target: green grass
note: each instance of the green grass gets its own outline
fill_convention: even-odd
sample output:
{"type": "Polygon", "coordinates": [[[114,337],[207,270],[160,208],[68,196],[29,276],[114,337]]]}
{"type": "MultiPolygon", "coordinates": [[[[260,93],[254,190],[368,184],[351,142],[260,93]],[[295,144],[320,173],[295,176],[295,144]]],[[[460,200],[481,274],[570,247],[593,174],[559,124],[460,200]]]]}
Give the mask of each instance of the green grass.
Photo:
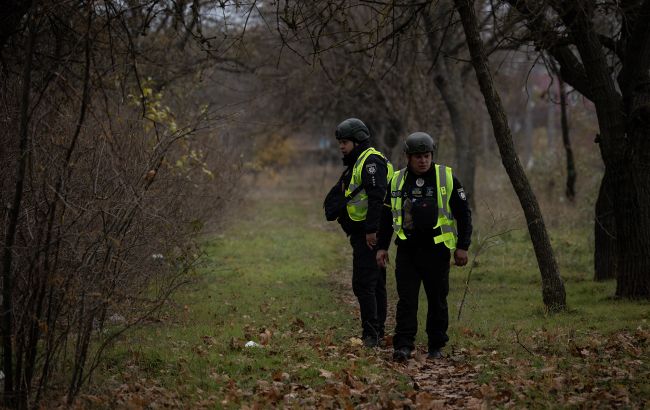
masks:
{"type": "MultiPolygon", "coordinates": [[[[364,398],[346,394],[338,406],[378,401],[381,394],[408,395],[411,389],[408,378],[385,364],[389,351],[369,351],[351,344],[350,338],[358,335],[360,328],[355,307],[343,301],[340,293],[349,291],[351,254],[347,240],[335,224],[325,224],[320,207],[321,190],[301,184],[295,177],[251,196],[226,230],[204,242],[205,261],[190,285],[179,292],[162,316],[167,319],[126,335],[108,353],[104,366],[98,370],[91,391],[112,393],[113,406],[125,390],[120,385],[154,385],[182,406],[233,407],[254,403],[278,403],[273,383],[283,382],[282,395],[289,389],[304,399],[334,389],[333,380],[344,380],[349,373],[355,383],[378,386],[364,398]],[[262,348],[241,347],[248,340],[259,342],[262,332],[270,336],[268,344],[262,348]],[[321,374],[321,369],[334,373],[331,379],[321,374]]],[[[477,369],[477,383],[489,386],[481,398],[497,406],[511,401],[522,407],[573,407],[587,400],[625,405],[640,407],[648,398],[648,325],[650,303],[613,299],[615,281],[593,283],[589,227],[571,226],[550,231],[566,288],[569,311],[551,316],[545,312],[541,296],[541,280],[527,232],[518,230],[500,236],[497,244],[482,252],[474,268],[460,321],[456,317],[469,268],[451,268],[449,297],[450,321],[448,355],[477,369]]],[[[424,330],[426,301],[421,291],[419,349],[427,345],[424,330]]],[[[388,275],[389,304],[394,307],[396,295],[392,266],[388,275]]],[[[129,386],[131,396],[141,390],[129,386]]],[[[477,233],[473,243],[481,242],[477,233]]]]}
{"type": "MultiPolygon", "coordinates": [[[[227,407],[257,400],[251,393],[258,392],[260,381],[288,380],[294,385],[317,389],[322,388],[330,381],[321,374],[321,370],[332,372],[336,378],[349,373],[361,382],[378,380],[387,373],[378,354],[352,344],[351,339],[361,332],[353,307],[340,299],[341,280],[348,282],[351,253],[344,237],[335,226],[324,225],[317,201],[269,197],[252,200],[252,204],[241,210],[229,228],[222,233],[206,240],[203,247],[204,261],[192,283],[175,296],[173,305],[162,315],[170,319],[134,332],[112,348],[96,380],[109,380],[110,385],[120,385],[123,380],[144,379],[174,393],[184,403],[195,403],[207,395],[215,395],[214,403],[227,407]],[[260,348],[243,347],[248,340],[261,344],[264,332],[270,336],[267,344],[260,348]]],[[[382,384],[391,388],[404,382],[402,376],[395,374],[382,384]]]]}
{"type": "MultiPolygon", "coordinates": [[[[452,268],[449,302],[450,312],[450,351],[468,350],[472,361],[480,366],[479,381],[497,386],[505,396],[522,405],[538,407],[572,406],[595,401],[607,406],[614,404],[640,406],[650,398],[648,351],[648,320],[650,316],[650,302],[614,299],[615,281],[597,282],[592,281],[592,253],[587,229],[554,229],[550,232],[566,290],[568,310],[558,314],[547,314],[542,302],[541,279],[527,231],[517,231],[501,236],[497,245],[483,251],[473,271],[461,318],[457,320],[458,307],[461,301],[468,269],[452,268]],[[627,368],[625,375],[610,371],[617,366],[627,368]],[[613,398],[600,395],[614,391],[613,398]],[[533,380],[533,384],[527,385],[521,380],[533,380]]],[[[425,343],[424,335],[419,335],[418,340],[425,343]]],[[[420,312],[420,321],[424,320],[424,312],[420,312]]]]}

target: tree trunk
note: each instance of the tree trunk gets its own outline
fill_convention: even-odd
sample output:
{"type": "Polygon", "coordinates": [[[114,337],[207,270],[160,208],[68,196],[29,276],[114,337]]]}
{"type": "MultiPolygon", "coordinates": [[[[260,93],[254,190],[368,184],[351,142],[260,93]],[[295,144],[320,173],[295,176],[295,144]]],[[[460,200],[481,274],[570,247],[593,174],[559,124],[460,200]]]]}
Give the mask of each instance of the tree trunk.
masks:
{"type": "Polygon", "coordinates": [[[620,165],[619,179],[615,182],[617,204],[616,208],[617,254],[617,284],[616,295],[621,297],[650,299],[650,138],[650,85],[638,86],[631,99],[626,129],[627,143],[624,159],[620,165]]]}
{"type": "Polygon", "coordinates": [[[567,97],[565,85],[560,75],[558,75],[560,100],[562,137],[566,155],[567,177],[565,194],[569,200],[573,202],[575,198],[575,183],[577,175],[575,165],[569,132],[568,116],[567,109],[567,97]]]}
{"type": "Polygon", "coordinates": [[[525,162],[525,168],[530,171],[533,168],[535,160],[534,155],[534,138],[533,121],[532,117],[535,104],[530,98],[525,104],[524,120],[523,135],[524,154],[525,162]]]}
{"type": "Polygon", "coordinates": [[[556,141],[555,143],[556,135],[556,106],[549,97],[549,101],[547,104],[547,120],[546,124],[547,142],[547,155],[553,159],[553,165],[555,162],[555,151],[556,141]]]}
{"type": "MultiPolygon", "coordinates": [[[[467,110],[466,92],[463,85],[462,70],[457,67],[449,67],[447,62],[443,57],[440,48],[443,42],[436,34],[438,30],[434,26],[430,12],[427,8],[423,14],[427,35],[430,57],[433,65],[433,74],[434,82],[441,95],[448,112],[455,141],[455,166],[454,173],[463,185],[464,190],[466,191],[470,207],[474,209],[474,187],[476,164],[476,145],[472,140],[474,119],[467,110]]],[[[444,14],[445,10],[441,6],[440,13],[444,14]]]]}
{"type": "Polygon", "coordinates": [[[595,208],[594,233],[595,242],[594,263],[594,280],[598,281],[602,281],[615,278],[617,270],[616,261],[616,224],[614,212],[614,200],[611,179],[606,172],[602,180],[595,208]]]}
{"type": "MultiPolygon", "coordinates": [[[[460,78],[458,78],[459,82],[454,85],[455,81],[448,81],[449,77],[446,78],[442,75],[436,75],[434,81],[442,96],[449,115],[455,139],[455,156],[456,168],[454,172],[461,182],[467,194],[468,199],[471,208],[474,208],[474,186],[476,163],[476,155],[475,146],[471,142],[472,119],[467,115],[465,99],[459,96],[464,94],[464,90],[460,84],[460,78]]],[[[459,70],[456,70],[456,74],[451,74],[451,76],[458,75],[459,70]]]]}
{"type": "Polygon", "coordinates": [[[23,19],[32,5],[31,1],[9,0],[3,2],[3,11],[0,15],[0,49],[2,49],[8,40],[19,28],[23,19]]]}
{"type": "Polygon", "coordinates": [[[493,124],[495,138],[499,147],[503,163],[523,209],[540,270],[542,281],[542,291],[543,301],[547,309],[552,312],[566,310],[566,297],[564,288],[538,203],[523,170],[515,151],[512,137],[504,110],[499,96],[493,85],[487,62],[487,57],[481,41],[472,0],[454,0],[462,21],[471,58],[484,99],[493,124]]]}
{"type": "Polygon", "coordinates": [[[2,334],[3,356],[4,388],[4,402],[7,407],[13,407],[16,403],[14,386],[13,357],[13,345],[12,340],[14,335],[13,322],[13,277],[12,268],[13,247],[18,229],[18,220],[21,209],[24,183],[29,152],[28,148],[29,128],[29,113],[33,51],[35,39],[35,29],[30,21],[27,47],[23,72],[20,114],[19,145],[14,196],[10,210],[3,251],[2,280],[3,289],[2,294],[2,334]]]}

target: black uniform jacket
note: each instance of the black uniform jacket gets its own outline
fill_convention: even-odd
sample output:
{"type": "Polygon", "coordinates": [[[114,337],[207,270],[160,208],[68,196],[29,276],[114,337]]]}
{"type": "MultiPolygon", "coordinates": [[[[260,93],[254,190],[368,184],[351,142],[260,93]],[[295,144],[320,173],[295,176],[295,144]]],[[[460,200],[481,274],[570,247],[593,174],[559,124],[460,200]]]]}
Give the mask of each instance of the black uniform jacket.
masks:
{"type": "MultiPolygon", "coordinates": [[[[368,207],[366,219],[363,221],[352,221],[344,207],[338,220],[345,232],[349,235],[356,233],[373,233],[378,231],[381,214],[388,184],[387,181],[387,169],[386,160],[380,156],[375,154],[370,154],[366,159],[361,173],[362,185],[368,197],[368,207]]],[[[342,159],[347,168],[343,176],[344,186],[346,190],[351,181],[353,168],[358,158],[362,152],[369,148],[369,144],[359,144],[352,152],[342,159]]]]}
{"type": "MultiPolygon", "coordinates": [[[[440,233],[438,227],[434,232],[433,228],[436,224],[438,215],[437,196],[438,191],[434,164],[428,172],[419,176],[409,170],[402,189],[402,200],[403,216],[402,227],[407,238],[406,240],[396,238],[396,244],[424,246],[433,245],[433,237],[440,233]]],[[[458,235],[457,248],[466,250],[470,247],[472,230],[471,213],[464,190],[459,180],[454,176],[453,181],[453,188],[450,199],[450,207],[457,226],[458,235]]],[[[389,188],[385,199],[381,217],[381,221],[378,242],[378,249],[388,249],[393,234],[391,204],[391,193],[389,188]]]]}

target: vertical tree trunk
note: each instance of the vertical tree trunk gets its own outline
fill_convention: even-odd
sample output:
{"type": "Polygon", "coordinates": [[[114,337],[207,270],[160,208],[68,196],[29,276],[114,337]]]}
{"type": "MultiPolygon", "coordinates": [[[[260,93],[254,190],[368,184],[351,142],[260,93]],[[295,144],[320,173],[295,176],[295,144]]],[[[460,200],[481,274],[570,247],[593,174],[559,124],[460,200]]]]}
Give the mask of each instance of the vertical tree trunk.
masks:
{"type": "MultiPolygon", "coordinates": [[[[474,187],[476,163],[476,153],[474,144],[471,143],[472,120],[465,110],[465,99],[459,96],[464,94],[463,88],[458,86],[454,87],[454,83],[441,75],[436,75],[434,81],[442,96],[449,115],[455,139],[455,156],[456,168],[453,172],[459,179],[468,195],[470,207],[474,209],[474,187]]],[[[455,84],[460,85],[460,81],[455,84]]]]}
{"type": "MultiPolygon", "coordinates": [[[[578,50],[584,65],[596,109],[601,135],[599,139],[602,155],[606,168],[602,189],[615,200],[614,212],[616,232],[616,256],[615,269],[617,281],[616,296],[630,298],[650,298],[650,195],[650,125],[647,118],[650,113],[650,90],[647,84],[647,75],[642,79],[627,79],[624,74],[626,66],[619,76],[619,89],[629,93],[622,95],[618,93],[592,21],[582,13],[575,13],[572,29],[578,50]],[[624,85],[628,80],[636,82],[633,88],[624,85]]],[[[596,248],[596,253],[612,250],[596,248]]],[[[638,64],[633,59],[626,64],[638,64]]],[[[567,17],[568,25],[573,22],[567,17]]]]}
{"type": "Polygon", "coordinates": [[[489,129],[490,125],[486,118],[481,117],[480,121],[481,127],[481,151],[483,155],[489,154],[493,154],[493,147],[490,143],[489,129]]]}
{"type": "Polygon", "coordinates": [[[627,144],[624,159],[620,165],[620,176],[615,186],[616,199],[617,261],[617,284],[616,295],[621,297],[650,299],[650,107],[650,86],[646,81],[645,85],[637,86],[630,100],[626,130],[627,144]]]}
{"type": "MultiPolygon", "coordinates": [[[[448,112],[455,141],[455,166],[454,173],[460,180],[467,194],[470,207],[474,209],[474,187],[476,164],[476,144],[472,142],[474,118],[469,112],[461,69],[449,67],[443,57],[440,48],[443,42],[436,34],[438,30],[434,27],[433,20],[429,9],[425,9],[423,16],[426,30],[430,56],[433,65],[433,74],[434,82],[441,95],[448,112]]],[[[443,15],[446,9],[441,6],[440,11],[443,15]]]]}
{"type": "Polygon", "coordinates": [[[616,225],[614,211],[614,199],[611,182],[611,179],[606,171],[602,181],[595,207],[594,230],[595,245],[594,260],[594,280],[601,281],[615,278],[617,270],[616,261],[617,256],[616,247],[616,225]]]}
{"type": "Polygon", "coordinates": [[[535,105],[533,101],[529,99],[529,100],[525,102],[524,124],[523,133],[524,147],[525,169],[530,170],[534,165],[534,141],[533,118],[532,120],[533,110],[535,105]]]}
{"type": "Polygon", "coordinates": [[[547,105],[547,122],[546,126],[547,140],[547,155],[553,159],[553,165],[555,162],[554,158],[555,156],[555,148],[556,144],[555,140],[556,136],[556,106],[549,98],[549,102],[547,105]]]}
{"type": "Polygon", "coordinates": [[[22,92],[20,112],[19,147],[14,196],[9,214],[9,221],[6,232],[3,253],[2,276],[3,291],[2,312],[2,334],[3,356],[4,388],[4,397],[5,405],[12,407],[16,404],[15,400],[13,362],[13,300],[13,279],[12,266],[13,248],[18,228],[18,220],[21,209],[24,183],[28,158],[29,114],[33,52],[35,37],[35,29],[31,21],[33,17],[30,14],[29,32],[23,74],[22,92]]]}
{"type": "Polygon", "coordinates": [[[539,206],[514,149],[512,137],[499,95],[494,88],[492,79],[489,70],[485,51],[481,41],[472,0],[454,0],[463,25],[472,61],[491,119],[504,166],[522,206],[528,225],[529,231],[541,273],[543,302],[549,311],[554,312],[566,309],[566,297],[564,288],[539,206]]]}
{"type": "Polygon", "coordinates": [[[566,155],[567,177],[565,194],[569,200],[573,202],[575,198],[575,183],[577,175],[575,165],[569,132],[569,126],[568,121],[566,88],[561,76],[558,75],[561,112],[561,119],[562,137],[566,155]]]}

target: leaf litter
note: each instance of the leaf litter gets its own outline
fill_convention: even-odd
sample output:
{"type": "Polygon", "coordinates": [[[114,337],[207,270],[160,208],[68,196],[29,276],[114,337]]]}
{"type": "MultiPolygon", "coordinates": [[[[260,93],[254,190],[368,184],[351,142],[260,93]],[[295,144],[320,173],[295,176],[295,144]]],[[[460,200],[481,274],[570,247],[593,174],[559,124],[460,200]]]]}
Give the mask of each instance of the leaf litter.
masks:
{"type": "MultiPolygon", "coordinates": [[[[312,368],[310,363],[298,361],[293,367],[272,371],[267,380],[258,380],[251,386],[241,382],[236,377],[214,371],[210,375],[211,384],[205,390],[191,384],[166,387],[155,377],[141,378],[137,365],[128,365],[128,372],[115,379],[100,393],[81,395],[75,408],[118,408],[141,409],[180,408],[224,408],[256,409],[274,407],[296,408],[395,409],[467,409],[536,407],[543,403],[576,408],[605,407],[647,408],[648,391],[639,387],[639,380],[650,380],[647,359],[649,331],[640,327],[634,331],[621,331],[605,336],[595,333],[580,336],[542,330],[531,333],[524,339],[529,356],[504,357],[499,350],[452,346],[449,355],[442,359],[428,360],[423,350],[417,350],[411,360],[404,364],[392,362],[392,348],[365,349],[360,338],[352,337],[335,340],[334,329],[318,329],[318,334],[309,330],[302,319],[296,317],[285,333],[271,327],[245,326],[245,336],[265,347],[264,354],[279,354],[273,345],[289,338],[312,347],[325,362],[347,363],[342,369],[312,368]],[[306,384],[298,373],[313,370],[321,383],[306,384]],[[370,364],[379,374],[368,371],[360,363],[370,364]]],[[[206,335],[199,338],[190,351],[200,357],[205,357],[218,342],[214,337],[206,335]]],[[[352,310],[356,308],[356,300],[345,283],[336,291],[352,310]]],[[[229,349],[243,355],[245,341],[232,337],[229,349]]],[[[469,338],[486,338],[470,329],[460,330],[469,338]]],[[[189,369],[181,363],[180,374],[189,376],[189,369]]],[[[386,346],[392,346],[389,335],[384,341],[386,346]]]]}

